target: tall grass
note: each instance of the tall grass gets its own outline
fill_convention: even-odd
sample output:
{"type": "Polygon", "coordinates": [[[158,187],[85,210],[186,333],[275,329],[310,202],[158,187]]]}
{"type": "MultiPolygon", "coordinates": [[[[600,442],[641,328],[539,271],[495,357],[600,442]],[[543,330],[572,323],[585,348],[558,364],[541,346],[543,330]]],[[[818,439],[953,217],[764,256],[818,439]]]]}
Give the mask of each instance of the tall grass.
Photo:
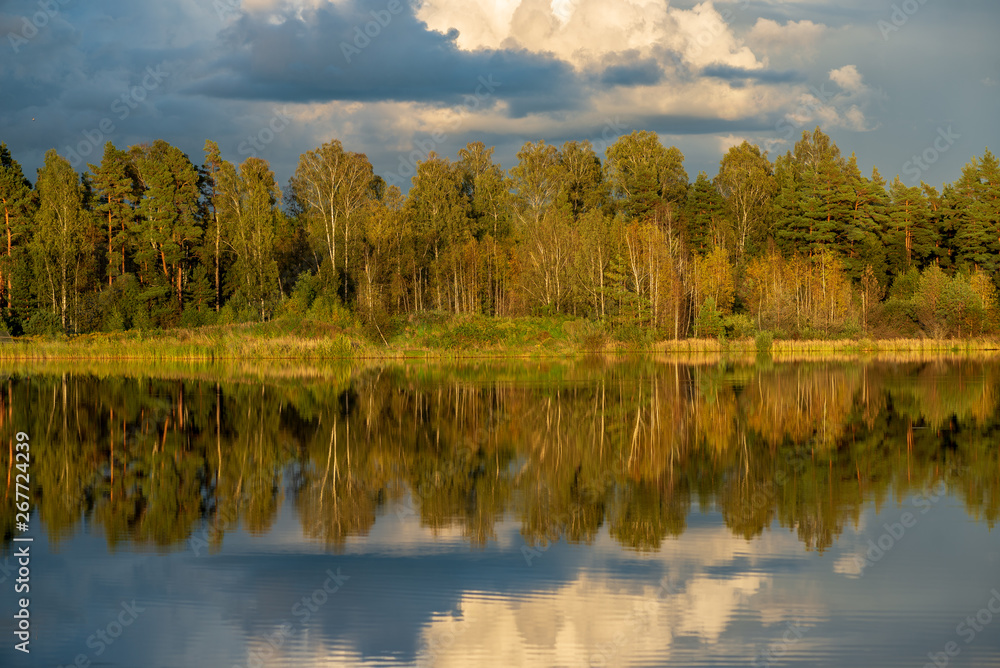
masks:
{"type": "Polygon", "coordinates": [[[803,356],[866,356],[902,353],[922,355],[967,354],[999,350],[1000,342],[994,339],[773,340],[766,332],[754,338],[665,340],[657,342],[622,340],[596,322],[565,317],[532,317],[498,318],[485,316],[424,313],[399,321],[385,344],[365,337],[362,328],[302,318],[283,318],[268,323],[216,326],[182,329],[91,334],[74,337],[23,337],[0,342],[0,360],[49,360],[72,359],[163,361],[174,360],[201,361],[319,360],[428,358],[433,359],[456,359],[478,357],[545,357],[590,354],[616,354],[653,353],[692,356],[769,354],[777,361],[803,356]]]}

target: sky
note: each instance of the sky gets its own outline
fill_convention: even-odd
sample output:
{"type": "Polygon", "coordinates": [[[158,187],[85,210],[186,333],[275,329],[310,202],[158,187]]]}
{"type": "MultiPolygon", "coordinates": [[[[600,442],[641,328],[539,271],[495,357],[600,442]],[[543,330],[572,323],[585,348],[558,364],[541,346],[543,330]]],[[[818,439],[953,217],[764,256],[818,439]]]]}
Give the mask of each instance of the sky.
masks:
{"type": "Polygon", "coordinates": [[[48,149],[55,148],[81,171],[100,160],[106,140],[121,148],[164,138],[202,164],[206,139],[217,141],[224,158],[239,163],[253,154],[269,161],[284,187],[302,153],[335,139],[370,158],[377,174],[406,191],[416,163],[432,151],[453,158],[468,141],[483,141],[506,169],[515,164],[517,152],[526,141],[589,140],[599,155],[621,135],[648,129],[683,152],[691,181],[701,170],[714,177],[724,151],[746,139],[767,149],[772,158],[791,149],[803,131],[819,126],[867,173],[875,166],[889,180],[897,174],[908,184],[953,182],[971,157],[1000,149],[1000,4],[993,0],[744,0],[700,3],[678,0],[169,0],[160,2],[57,0],[0,0],[0,135],[32,181],[48,149]]]}

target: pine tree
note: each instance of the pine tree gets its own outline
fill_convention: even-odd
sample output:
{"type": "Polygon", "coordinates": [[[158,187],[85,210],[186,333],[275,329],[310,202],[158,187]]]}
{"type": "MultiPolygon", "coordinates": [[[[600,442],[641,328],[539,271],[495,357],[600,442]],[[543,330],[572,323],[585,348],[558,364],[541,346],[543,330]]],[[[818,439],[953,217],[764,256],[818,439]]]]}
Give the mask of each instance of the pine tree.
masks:
{"type": "Polygon", "coordinates": [[[970,268],[978,268],[992,275],[997,271],[1000,251],[1000,239],[997,234],[1000,226],[996,204],[990,189],[996,189],[987,180],[996,169],[996,159],[987,151],[982,161],[975,157],[966,164],[959,179],[949,191],[945,205],[953,237],[956,266],[970,268]]]}
{"type": "Polygon", "coordinates": [[[891,272],[895,275],[907,272],[911,267],[922,268],[932,261],[935,234],[929,220],[929,208],[922,189],[918,187],[906,187],[897,175],[890,186],[890,196],[889,223],[885,236],[885,241],[888,251],[891,272]]]}
{"type": "Polygon", "coordinates": [[[802,182],[800,166],[790,152],[775,160],[775,172],[776,192],[773,202],[775,225],[775,236],[778,247],[784,256],[789,257],[795,253],[800,253],[806,251],[809,234],[809,221],[805,216],[803,201],[801,196],[802,182]]]}
{"type": "Polygon", "coordinates": [[[100,166],[88,165],[91,171],[90,180],[95,190],[95,194],[100,202],[96,209],[106,230],[107,252],[107,268],[106,273],[108,285],[112,284],[114,277],[126,273],[126,248],[129,230],[132,226],[135,214],[134,207],[138,199],[136,177],[128,152],[119,150],[110,141],[105,144],[105,152],[100,166]]]}
{"type": "Polygon", "coordinates": [[[0,264],[0,293],[7,315],[10,316],[13,308],[13,277],[24,264],[20,251],[23,246],[22,242],[30,217],[30,211],[32,207],[30,182],[25,178],[21,166],[11,155],[5,143],[0,143],[0,213],[3,217],[3,233],[6,238],[6,249],[0,264]]]}
{"type": "Polygon", "coordinates": [[[695,182],[689,190],[684,209],[684,216],[689,247],[695,252],[707,252],[710,247],[717,245],[728,245],[733,236],[732,226],[726,211],[725,203],[715,183],[703,171],[698,174],[695,182]]]}
{"type": "Polygon", "coordinates": [[[846,245],[843,249],[845,271],[854,281],[860,282],[870,267],[872,274],[881,284],[885,284],[886,265],[885,250],[882,240],[883,232],[888,222],[889,198],[885,188],[885,182],[876,168],[873,171],[871,180],[862,176],[857,166],[853,153],[848,162],[846,174],[853,196],[854,203],[852,216],[845,226],[846,245]]]}
{"type": "Polygon", "coordinates": [[[130,151],[143,191],[136,228],[137,248],[136,258],[143,266],[143,280],[146,285],[168,288],[166,294],[173,293],[176,306],[166,310],[178,313],[183,305],[183,290],[185,274],[192,264],[192,250],[202,233],[199,202],[200,189],[198,171],[183,152],[162,140],[158,140],[148,147],[133,147],[130,151]]]}

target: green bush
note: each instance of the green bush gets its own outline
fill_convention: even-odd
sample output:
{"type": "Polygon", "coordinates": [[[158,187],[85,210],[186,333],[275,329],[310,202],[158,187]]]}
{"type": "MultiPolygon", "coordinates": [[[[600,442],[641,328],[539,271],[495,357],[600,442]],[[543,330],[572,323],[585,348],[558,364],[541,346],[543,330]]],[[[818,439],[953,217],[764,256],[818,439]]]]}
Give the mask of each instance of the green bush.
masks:
{"type": "Polygon", "coordinates": [[[755,338],[755,343],[756,351],[760,354],[767,354],[771,352],[773,341],[773,335],[769,332],[759,332],[755,338]]]}
{"type": "Polygon", "coordinates": [[[23,325],[25,334],[32,335],[51,335],[63,333],[63,329],[60,316],[46,311],[39,310],[32,313],[23,325]]]}
{"type": "Polygon", "coordinates": [[[723,329],[727,337],[734,339],[742,339],[747,338],[753,335],[756,329],[754,321],[750,315],[743,313],[739,313],[723,317],[723,329]]]}
{"type": "Polygon", "coordinates": [[[921,336],[922,332],[916,313],[916,307],[912,299],[903,299],[896,297],[890,297],[886,302],[874,306],[869,313],[868,320],[870,334],[876,338],[917,338],[921,336]]]}
{"type": "Polygon", "coordinates": [[[724,327],[722,314],[717,307],[714,297],[709,296],[702,304],[695,321],[695,328],[698,337],[718,337],[724,334],[724,327]]]}
{"type": "Polygon", "coordinates": [[[289,299],[284,303],[283,310],[287,313],[297,315],[303,315],[307,313],[321,290],[321,283],[318,275],[314,275],[307,271],[303,271],[297,278],[293,288],[289,299]]]}

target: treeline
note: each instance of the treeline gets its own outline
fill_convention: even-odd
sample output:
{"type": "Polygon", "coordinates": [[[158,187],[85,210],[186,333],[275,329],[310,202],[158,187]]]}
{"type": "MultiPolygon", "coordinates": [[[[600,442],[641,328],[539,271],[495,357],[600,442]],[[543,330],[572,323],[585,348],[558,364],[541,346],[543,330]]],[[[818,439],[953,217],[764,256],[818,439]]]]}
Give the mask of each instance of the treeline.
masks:
{"type": "Polygon", "coordinates": [[[302,155],[287,188],[281,190],[267,162],[253,156],[238,166],[223,160],[215,142],[206,142],[202,165],[162,140],[121,150],[108,142],[102,160],[80,175],[52,149],[32,185],[7,149],[0,143],[0,193],[6,248],[0,243],[0,314],[9,333],[79,332],[232,323],[295,314],[321,319],[352,317],[371,325],[383,336],[411,314],[428,310],[501,316],[566,314],[595,319],[620,337],[746,336],[762,330],[781,336],[967,336],[995,332],[1000,255],[1000,165],[989,151],[969,161],[958,180],[942,189],[885,181],[876,169],[869,178],[818,128],[774,160],[747,141],[724,154],[714,179],[702,172],[691,183],[680,151],[645,130],[620,137],[600,159],[588,142],[526,143],[509,172],[493,160],[493,150],[476,141],[460,150],[456,161],[431,153],[419,164],[407,196],[375,174],[366,155],[347,151],[336,139],[302,155]]]}

